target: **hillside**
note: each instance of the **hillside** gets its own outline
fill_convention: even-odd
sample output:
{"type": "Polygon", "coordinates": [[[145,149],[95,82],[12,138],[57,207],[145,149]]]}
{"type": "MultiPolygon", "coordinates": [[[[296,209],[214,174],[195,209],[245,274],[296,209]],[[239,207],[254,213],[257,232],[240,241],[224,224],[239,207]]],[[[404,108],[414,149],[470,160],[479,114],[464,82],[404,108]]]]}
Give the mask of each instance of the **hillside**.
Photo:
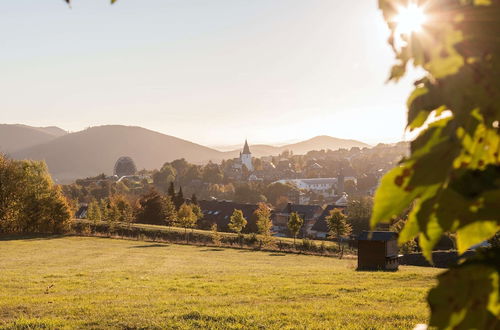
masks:
{"type": "MultiPolygon", "coordinates": [[[[45,160],[53,177],[60,182],[68,182],[78,178],[92,176],[102,173],[112,175],[114,163],[120,156],[130,156],[135,162],[138,169],[151,169],[160,168],[163,163],[177,159],[184,158],[192,163],[199,164],[208,162],[209,160],[217,162],[226,159],[238,157],[241,149],[223,152],[181,139],[139,127],[113,125],[93,127],[79,132],[68,133],[58,127],[47,127],[43,128],[20,125],[0,125],[0,150],[5,152],[17,159],[24,159],[45,160]]],[[[312,150],[364,147],[369,146],[359,141],[339,139],[327,136],[319,136],[308,140],[292,144],[277,147],[268,145],[249,145],[254,157],[277,155],[286,150],[290,150],[297,154],[304,154],[312,150]]]]}
{"type": "Polygon", "coordinates": [[[416,324],[426,322],[428,313],[425,297],[429,288],[435,283],[434,278],[440,269],[403,266],[398,272],[355,272],[356,261],[296,254],[286,254],[223,248],[169,244],[128,240],[81,237],[47,237],[23,240],[18,237],[11,240],[4,238],[0,252],[0,293],[0,328],[15,329],[86,329],[341,329],[412,329],[416,324]]]}
{"type": "Polygon", "coordinates": [[[138,169],[152,169],[161,167],[164,162],[170,161],[180,158],[184,158],[193,163],[200,163],[212,160],[221,160],[223,156],[222,152],[184,140],[142,128],[116,125],[90,128],[82,131],[65,135],[57,139],[13,153],[12,156],[17,159],[28,159],[45,160],[53,177],[62,183],[78,178],[96,175],[100,173],[112,174],[114,165],[117,159],[122,156],[130,156],[135,162],[138,169]]]}
{"type": "Polygon", "coordinates": [[[67,132],[57,127],[52,126],[50,127],[35,127],[17,124],[0,124],[0,152],[10,154],[14,152],[40,144],[46,143],[64,135],[68,133],[67,132]]]}
{"type": "MultiPolygon", "coordinates": [[[[319,136],[303,141],[297,143],[284,145],[279,147],[266,145],[249,145],[253,156],[258,157],[274,155],[277,155],[286,150],[293,151],[294,154],[305,154],[312,150],[318,150],[327,149],[335,150],[343,148],[349,149],[353,147],[370,147],[370,145],[359,141],[353,140],[336,138],[328,136],[319,136]]],[[[224,153],[229,157],[237,157],[240,150],[235,150],[224,153]]]]}

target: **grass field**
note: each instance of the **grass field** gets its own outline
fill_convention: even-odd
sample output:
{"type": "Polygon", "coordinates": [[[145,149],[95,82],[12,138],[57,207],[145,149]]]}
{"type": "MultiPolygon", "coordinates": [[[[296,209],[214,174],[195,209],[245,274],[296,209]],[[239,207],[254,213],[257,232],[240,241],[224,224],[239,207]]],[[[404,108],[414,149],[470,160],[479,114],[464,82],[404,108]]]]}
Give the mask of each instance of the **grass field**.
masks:
{"type": "Polygon", "coordinates": [[[226,329],[297,328],[301,329],[348,328],[411,328],[417,323],[425,322],[428,314],[425,301],[426,291],[433,283],[438,270],[430,268],[402,267],[399,272],[355,272],[356,261],[312,256],[181,245],[172,245],[102,238],[70,237],[0,240],[0,328],[157,328],[209,328],[226,329]]]}

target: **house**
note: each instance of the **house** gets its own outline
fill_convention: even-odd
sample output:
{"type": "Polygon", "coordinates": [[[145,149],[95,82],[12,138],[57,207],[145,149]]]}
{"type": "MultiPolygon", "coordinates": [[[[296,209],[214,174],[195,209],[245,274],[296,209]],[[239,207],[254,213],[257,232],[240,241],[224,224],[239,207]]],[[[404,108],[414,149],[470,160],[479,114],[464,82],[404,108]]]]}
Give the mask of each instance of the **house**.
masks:
{"type": "Polygon", "coordinates": [[[399,250],[397,245],[398,233],[387,231],[376,231],[372,232],[364,231],[358,238],[358,270],[397,270],[399,265],[399,258],[398,254],[399,250]]]}
{"type": "Polygon", "coordinates": [[[288,222],[290,215],[294,212],[298,213],[300,217],[304,220],[304,223],[299,236],[303,237],[307,236],[309,229],[317,220],[322,213],[323,210],[321,206],[317,205],[305,205],[288,203],[281,211],[276,212],[273,221],[273,231],[279,233],[289,235],[288,228],[288,222]]]}
{"type": "Polygon", "coordinates": [[[77,211],[76,210],[75,217],[77,219],[85,219],[87,218],[88,208],[88,204],[81,204],[81,205],[77,211]]]}
{"type": "Polygon", "coordinates": [[[294,184],[297,188],[314,192],[315,193],[321,195],[326,198],[330,198],[334,196],[337,189],[341,194],[343,191],[343,182],[351,180],[356,182],[356,178],[352,177],[345,177],[341,176],[339,182],[339,178],[320,178],[298,179],[286,179],[275,181],[282,183],[289,183],[294,184]]]}
{"type": "Polygon", "coordinates": [[[311,227],[309,230],[308,235],[316,238],[320,238],[324,239],[328,237],[329,230],[326,218],[330,215],[330,211],[334,209],[338,209],[345,210],[347,206],[347,195],[343,194],[334,204],[330,204],[326,206],[321,214],[315,223],[311,227]]]}
{"type": "Polygon", "coordinates": [[[203,214],[203,218],[200,221],[200,227],[206,229],[210,228],[213,223],[217,224],[218,230],[221,231],[229,232],[228,224],[229,224],[231,216],[236,209],[241,210],[248,223],[242,232],[248,233],[257,231],[257,226],[256,224],[257,218],[254,213],[258,209],[258,205],[254,204],[243,204],[226,201],[208,200],[202,200],[198,202],[203,214]]]}

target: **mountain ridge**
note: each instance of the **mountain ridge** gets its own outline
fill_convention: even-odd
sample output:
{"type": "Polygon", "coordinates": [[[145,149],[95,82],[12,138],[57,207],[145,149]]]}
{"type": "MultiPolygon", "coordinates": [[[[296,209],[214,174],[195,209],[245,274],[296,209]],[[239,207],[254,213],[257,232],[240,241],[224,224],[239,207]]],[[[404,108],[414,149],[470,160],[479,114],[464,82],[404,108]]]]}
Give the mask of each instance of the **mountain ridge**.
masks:
{"type": "Polygon", "coordinates": [[[67,134],[67,132],[56,126],[42,127],[36,127],[20,124],[0,124],[0,152],[9,154],[14,152],[40,144],[45,143],[67,134]]]}
{"type": "MultiPolygon", "coordinates": [[[[46,161],[50,172],[55,179],[60,182],[66,182],[79,178],[97,175],[101,173],[112,174],[114,164],[119,157],[128,156],[135,160],[138,169],[156,169],[161,167],[164,163],[183,158],[192,163],[203,164],[209,161],[217,162],[238,157],[241,149],[224,152],[182,139],[137,126],[107,125],[91,127],[78,132],[68,133],[57,127],[36,128],[25,125],[18,125],[16,129],[31,133],[38,140],[27,143],[27,147],[12,151],[8,154],[15,159],[30,159],[46,161]]],[[[304,154],[311,150],[332,149],[359,147],[368,147],[370,146],[357,140],[340,139],[324,135],[284,146],[260,145],[250,145],[250,149],[254,157],[271,156],[276,156],[286,150],[292,151],[296,154],[304,154]]],[[[9,138],[8,133],[1,129],[4,125],[0,125],[0,133],[9,138]]]]}

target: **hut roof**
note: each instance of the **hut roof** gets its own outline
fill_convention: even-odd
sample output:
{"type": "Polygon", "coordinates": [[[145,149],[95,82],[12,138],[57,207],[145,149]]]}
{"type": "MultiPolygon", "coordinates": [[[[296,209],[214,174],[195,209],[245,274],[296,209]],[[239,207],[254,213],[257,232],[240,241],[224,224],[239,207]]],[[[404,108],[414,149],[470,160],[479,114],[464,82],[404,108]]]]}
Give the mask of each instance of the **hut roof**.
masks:
{"type": "Polygon", "coordinates": [[[397,240],[398,236],[399,235],[395,232],[385,231],[374,231],[372,232],[368,231],[364,231],[359,235],[358,240],[362,240],[364,241],[368,240],[373,241],[386,241],[397,240]]]}

